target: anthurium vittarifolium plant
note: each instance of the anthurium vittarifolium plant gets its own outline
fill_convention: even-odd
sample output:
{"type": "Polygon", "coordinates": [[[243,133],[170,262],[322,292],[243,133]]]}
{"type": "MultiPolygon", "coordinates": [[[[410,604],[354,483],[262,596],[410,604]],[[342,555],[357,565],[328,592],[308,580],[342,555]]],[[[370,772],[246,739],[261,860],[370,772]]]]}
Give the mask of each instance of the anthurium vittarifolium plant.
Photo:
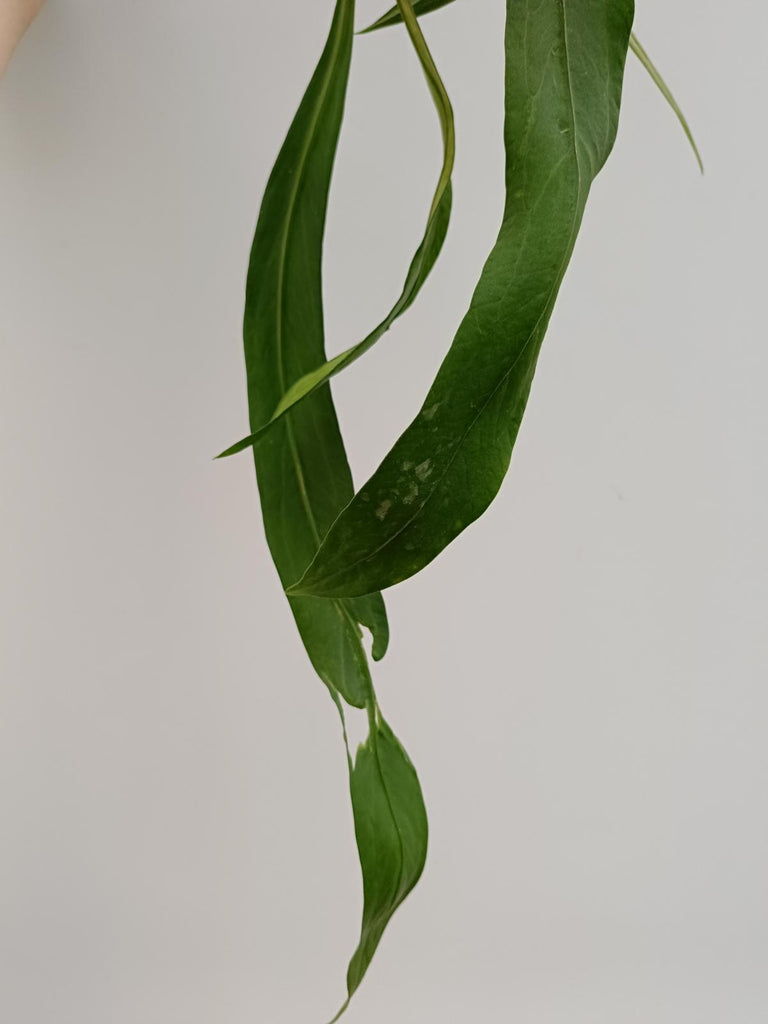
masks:
{"type": "Polygon", "coordinates": [[[386,654],[389,627],[381,591],[417,574],[489,507],[505,477],[531,387],[541,346],[576,240],[593,182],[609,156],[616,137],[626,57],[633,50],[676,113],[698,157],[686,119],[644,49],[632,34],[634,0],[506,0],[505,97],[506,202],[498,238],[483,269],[469,308],[420,411],[368,482],[355,492],[328,382],[378,342],[416,299],[442,248],[450,220],[455,137],[452,107],[417,18],[449,5],[453,0],[400,0],[365,32],[399,24],[407,32],[433,98],[442,129],[443,157],[421,242],[406,273],[402,293],[393,307],[364,339],[328,361],[325,353],[321,277],[323,239],[330,183],[342,123],[354,37],[355,0],[336,0],[328,39],[268,181],[253,242],[247,282],[244,335],[251,433],[222,455],[253,449],[267,541],[308,656],[340,713],[346,743],[345,706],[367,712],[368,738],[354,753],[347,749],[355,830],[363,876],[364,906],[360,941],[348,967],[346,1007],[365,974],[389,920],[420,878],[427,854],[427,816],[416,771],[379,707],[363,640],[363,628],[371,633],[374,662],[386,654]]]}

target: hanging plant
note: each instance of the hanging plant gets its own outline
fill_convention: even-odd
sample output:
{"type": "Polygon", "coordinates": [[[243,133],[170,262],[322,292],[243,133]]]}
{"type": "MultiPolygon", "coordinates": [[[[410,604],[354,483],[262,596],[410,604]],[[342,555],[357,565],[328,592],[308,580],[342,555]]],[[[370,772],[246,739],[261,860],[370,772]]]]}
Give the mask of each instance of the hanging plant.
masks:
{"type": "Polygon", "coordinates": [[[506,199],[499,236],[480,276],[471,304],[419,412],[370,479],[355,493],[328,382],[376,343],[411,305],[436,262],[449,225],[455,141],[452,107],[419,25],[418,16],[448,5],[452,0],[401,0],[366,31],[404,23],[440,118],[444,145],[443,162],[420,244],[397,303],[366,338],[329,361],[324,348],[321,265],[328,192],[343,115],[354,35],[355,0],[337,0],[328,41],[267,183],[255,234],[247,281],[244,335],[251,433],[222,455],[252,448],[268,543],[308,656],[339,710],[345,742],[344,713],[346,706],[367,711],[369,736],[354,753],[347,746],[353,814],[365,892],[361,939],[348,967],[345,1009],[364,976],[390,918],[420,878],[427,854],[427,818],[416,770],[383,715],[374,690],[362,630],[371,632],[373,661],[384,657],[389,639],[382,591],[418,573],[488,508],[503,482],[527,402],[542,342],[573,250],[592,184],[610,154],[616,136],[626,55],[631,47],[670,102],[693,145],[686,120],[639,42],[631,34],[634,0],[507,0],[505,113],[506,199]]]}

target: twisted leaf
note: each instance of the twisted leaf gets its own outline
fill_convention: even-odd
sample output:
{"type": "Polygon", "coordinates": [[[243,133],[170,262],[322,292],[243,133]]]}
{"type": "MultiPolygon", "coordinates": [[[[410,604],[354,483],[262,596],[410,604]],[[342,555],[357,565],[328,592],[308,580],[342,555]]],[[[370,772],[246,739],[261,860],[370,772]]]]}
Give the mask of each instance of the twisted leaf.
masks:
{"type": "Polygon", "coordinates": [[[401,295],[384,319],[367,337],[335,357],[316,366],[291,383],[276,404],[254,429],[252,420],[252,433],[217,456],[223,458],[236,454],[254,445],[292,408],[312,394],[332,377],[353,363],[372,347],[415,300],[437,259],[444,243],[450,218],[452,197],[451,178],[455,156],[455,137],[454,118],[450,100],[410,4],[410,0],[399,0],[398,15],[405,23],[424,72],[439,115],[443,139],[443,163],[429,213],[424,235],[410,266],[401,295]]]}
{"type": "MultiPolygon", "coordinates": [[[[361,32],[360,34],[365,34],[400,23],[402,19],[399,7],[395,5],[376,21],[361,32]]],[[[412,7],[414,12],[417,16],[421,16],[439,9],[453,2],[453,0],[413,0],[412,7]]]]}

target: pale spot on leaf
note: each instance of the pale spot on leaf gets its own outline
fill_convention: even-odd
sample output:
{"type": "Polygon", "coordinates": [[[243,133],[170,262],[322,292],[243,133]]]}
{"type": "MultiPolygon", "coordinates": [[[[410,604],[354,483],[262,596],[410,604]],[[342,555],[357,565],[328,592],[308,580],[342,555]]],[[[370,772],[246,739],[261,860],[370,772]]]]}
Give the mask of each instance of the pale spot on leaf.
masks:
{"type": "Polygon", "coordinates": [[[415,467],[415,476],[421,481],[426,481],[432,472],[431,464],[431,460],[429,458],[415,467]]]}

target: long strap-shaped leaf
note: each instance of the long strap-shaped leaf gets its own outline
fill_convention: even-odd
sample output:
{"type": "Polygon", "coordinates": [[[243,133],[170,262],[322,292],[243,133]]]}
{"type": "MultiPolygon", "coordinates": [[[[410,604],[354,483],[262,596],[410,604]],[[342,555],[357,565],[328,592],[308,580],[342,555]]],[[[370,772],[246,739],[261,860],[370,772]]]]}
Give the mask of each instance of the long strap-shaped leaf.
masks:
{"type": "MultiPolygon", "coordinates": [[[[261,423],[293,381],[323,358],[324,350],[320,264],[328,191],[345,99],[353,34],[354,0],[338,0],[329,40],[279,155],[265,191],[250,258],[244,324],[244,342],[251,423],[261,423]]],[[[254,452],[266,534],[280,578],[284,583],[293,580],[310,562],[324,533],[353,494],[353,485],[330,393],[324,392],[293,413],[254,452]]],[[[380,595],[364,602],[292,600],[290,604],[310,659],[321,678],[351,704],[363,708],[371,696],[370,675],[358,623],[375,631],[377,657],[384,654],[387,643],[386,615],[380,595]]]]}
{"type": "MultiPolygon", "coordinates": [[[[702,172],[704,171],[703,162],[691,129],[683,111],[664,79],[635,34],[630,37],[630,47],[652,79],[676,116],[686,136],[702,172]]],[[[402,20],[399,8],[395,5],[361,33],[365,34],[398,24],[402,20]]],[[[454,0],[413,0],[413,11],[418,17],[438,10],[454,2],[454,0]]]]}
{"type": "MultiPolygon", "coordinates": [[[[338,0],[328,42],[280,153],[267,186],[255,234],[248,275],[244,335],[251,423],[261,423],[293,382],[324,359],[321,254],[328,192],[346,93],[353,33],[354,0],[338,0]]],[[[417,776],[409,759],[379,713],[358,625],[363,624],[374,633],[374,658],[383,656],[387,643],[387,620],[380,594],[358,600],[290,599],[290,604],[309,657],[343,716],[342,696],[350,705],[367,708],[371,734],[350,765],[350,784],[365,896],[361,941],[348,971],[348,995],[358,987],[389,919],[420,876],[427,853],[427,820],[417,776]]],[[[329,389],[324,389],[290,412],[254,450],[266,534],[282,582],[293,580],[309,564],[322,535],[353,494],[352,481],[329,389]]]]}
{"type": "Polygon", "coordinates": [[[507,0],[505,130],[507,160],[505,212],[499,238],[486,264],[468,312],[420,412],[375,473],[333,525],[305,576],[288,592],[328,596],[368,594],[400,582],[422,569],[489,506],[504,479],[527,400],[540,348],[575,243],[592,182],[609,155],[616,135],[624,69],[633,15],[633,0],[507,0]]]}
{"type": "Polygon", "coordinates": [[[409,0],[398,0],[398,18],[405,21],[408,32],[422,66],[439,115],[443,139],[443,163],[431,205],[423,238],[411,263],[402,292],[393,307],[378,326],[361,341],[330,360],[317,364],[290,384],[280,398],[255,427],[251,417],[252,433],[221,453],[219,459],[236,454],[255,444],[291,409],[367,352],[390,328],[415,300],[437,259],[444,243],[450,218],[452,196],[451,179],[455,157],[455,132],[452,106],[409,0]]]}

